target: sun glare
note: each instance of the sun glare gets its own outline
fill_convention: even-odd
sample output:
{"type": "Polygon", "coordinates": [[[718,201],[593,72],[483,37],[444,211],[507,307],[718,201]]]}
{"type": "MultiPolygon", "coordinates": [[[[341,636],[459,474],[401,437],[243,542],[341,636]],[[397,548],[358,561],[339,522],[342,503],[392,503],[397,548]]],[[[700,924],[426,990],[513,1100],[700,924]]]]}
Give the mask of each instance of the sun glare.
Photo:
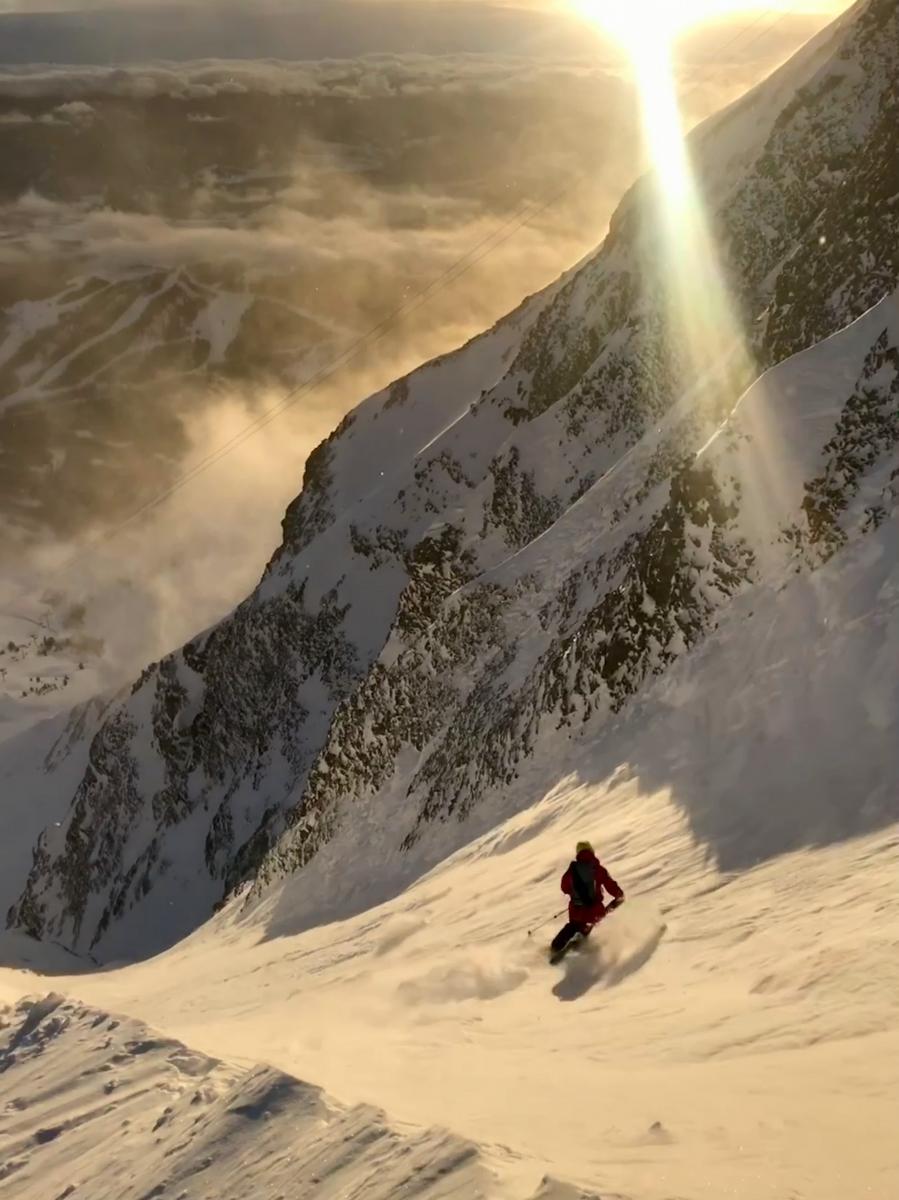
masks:
{"type": "MultiPolygon", "coordinates": [[[[631,49],[648,38],[670,39],[695,25],[748,12],[758,7],[749,0],[570,0],[573,6],[631,49]]],[[[793,0],[766,0],[765,10],[802,11],[808,6],[793,0]]],[[[824,7],[826,0],[816,0],[815,8],[824,7]]]]}
{"type": "Polygon", "coordinates": [[[671,38],[677,30],[693,22],[683,19],[682,10],[696,7],[689,3],[683,5],[666,0],[573,0],[576,7],[631,50],[648,36],[655,40],[671,38]]]}
{"type": "Polygon", "coordinates": [[[577,7],[618,40],[629,55],[640,100],[645,145],[651,169],[650,181],[655,206],[656,262],[672,340],[676,347],[681,386],[692,389],[706,379],[706,391],[719,399],[747,385],[753,375],[740,320],[730,294],[700,193],[693,175],[679,103],[673,51],[678,33],[702,21],[746,8],[745,0],[573,0],[577,7]]]}

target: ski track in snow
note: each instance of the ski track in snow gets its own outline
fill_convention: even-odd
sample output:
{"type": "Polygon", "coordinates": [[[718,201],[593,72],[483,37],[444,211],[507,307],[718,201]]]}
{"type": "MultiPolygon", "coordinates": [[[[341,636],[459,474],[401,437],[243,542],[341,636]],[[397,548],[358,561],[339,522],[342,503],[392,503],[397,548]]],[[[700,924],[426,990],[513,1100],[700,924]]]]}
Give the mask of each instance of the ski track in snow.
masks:
{"type": "MultiPolygon", "coordinates": [[[[442,864],[391,903],[288,938],[266,932],[275,898],[248,917],[237,905],[167,955],[129,968],[58,979],[52,985],[99,1010],[131,1013],[212,1057],[230,1062],[213,1080],[241,1078],[200,1108],[201,1130],[185,1153],[192,1172],[213,1145],[218,1166],[189,1185],[153,1194],[157,1155],[145,1129],[155,1110],[133,1101],[146,1191],[102,1190],[115,1166],[66,1130],[43,1144],[30,1132],[25,1152],[15,1124],[0,1135],[5,1160],[22,1161],[14,1195],[28,1198],[62,1194],[66,1171],[71,1179],[95,1162],[90,1198],[165,1195],[231,1197],[226,1184],[235,1159],[273,1154],[270,1142],[246,1144],[232,1129],[235,1097],[267,1078],[247,1063],[270,1062],[295,1080],[311,1078],[344,1103],[383,1106],[400,1128],[444,1127],[481,1148],[476,1161],[498,1190],[481,1192],[463,1172],[458,1190],[410,1195],[532,1195],[544,1175],[573,1179],[601,1197],[891,1198],[899,1183],[899,1151],[894,1137],[899,1086],[899,930],[894,911],[899,839],[895,829],[819,850],[800,851],[733,875],[721,874],[693,841],[682,815],[666,794],[646,795],[626,768],[599,790],[574,778],[442,864]],[[545,956],[552,922],[526,935],[551,908],[562,851],[580,829],[601,825],[604,855],[632,898],[557,968],[545,956]],[[61,1187],[48,1191],[46,1153],[61,1187]]],[[[296,1182],[284,1192],[276,1159],[250,1195],[406,1195],[402,1190],[355,1192],[338,1180],[304,1192],[299,1184],[310,1160],[320,1161],[321,1141],[309,1142],[290,1109],[271,1135],[280,1154],[290,1154],[296,1182]]],[[[7,1108],[35,1088],[70,1122],[80,1105],[71,1064],[89,1061],[85,1048],[46,1056],[53,1078],[6,1073],[7,1108]]],[[[10,1000],[39,981],[10,971],[0,974],[0,997],[10,1000]]],[[[134,1063],[119,1067],[133,1090],[144,1077],[134,1063]]]]}

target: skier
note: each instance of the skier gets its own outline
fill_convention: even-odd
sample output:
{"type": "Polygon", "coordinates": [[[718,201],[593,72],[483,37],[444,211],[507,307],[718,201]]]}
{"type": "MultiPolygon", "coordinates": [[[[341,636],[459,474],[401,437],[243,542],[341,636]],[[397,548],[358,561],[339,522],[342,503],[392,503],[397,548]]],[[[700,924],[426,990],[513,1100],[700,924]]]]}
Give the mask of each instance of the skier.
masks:
{"type": "Polygon", "coordinates": [[[571,862],[561,881],[561,890],[570,897],[569,908],[569,920],[552,941],[551,946],[553,957],[561,956],[575,936],[587,937],[595,925],[624,901],[624,892],[598,859],[589,841],[581,841],[577,843],[575,860],[571,862]],[[608,906],[604,903],[603,894],[604,889],[614,898],[608,906]]]}

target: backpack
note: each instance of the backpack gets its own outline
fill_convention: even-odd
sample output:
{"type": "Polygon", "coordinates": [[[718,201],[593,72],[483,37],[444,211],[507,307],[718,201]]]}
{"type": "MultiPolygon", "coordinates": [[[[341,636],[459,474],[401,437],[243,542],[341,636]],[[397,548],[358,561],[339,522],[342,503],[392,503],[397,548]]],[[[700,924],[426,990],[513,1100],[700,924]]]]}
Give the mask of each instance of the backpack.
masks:
{"type": "Polygon", "coordinates": [[[571,863],[570,868],[572,884],[572,898],[576,905],[585,908],[591,908],[595,906],[598,900],[595,867],[593,862],[589,861],[584,862],[575,860],[571,863]]]}

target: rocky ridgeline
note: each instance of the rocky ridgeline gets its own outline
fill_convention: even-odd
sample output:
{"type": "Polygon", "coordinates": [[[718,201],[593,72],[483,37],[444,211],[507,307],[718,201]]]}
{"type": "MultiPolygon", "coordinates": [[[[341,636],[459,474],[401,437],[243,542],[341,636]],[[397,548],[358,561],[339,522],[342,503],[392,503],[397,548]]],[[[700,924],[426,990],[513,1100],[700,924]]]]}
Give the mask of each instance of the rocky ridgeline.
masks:
{"type": "Polygon", "coordinates": [[[824,463],[822,472],[805,484],[802,511],[804,520],[791,525],[785,532],[811,566],[819,565],[845,546],[853,534],[876,528],[893,513],[899,484],[899,467],[896,463],[896,450],[899,445],[899,350],[885,329],[870,351],[855,389],[843,405],[832,436],[823,449],[824,463]],[[856,503],[865,485],[872,494],[862,497],[861,511],[856,503]]]}

